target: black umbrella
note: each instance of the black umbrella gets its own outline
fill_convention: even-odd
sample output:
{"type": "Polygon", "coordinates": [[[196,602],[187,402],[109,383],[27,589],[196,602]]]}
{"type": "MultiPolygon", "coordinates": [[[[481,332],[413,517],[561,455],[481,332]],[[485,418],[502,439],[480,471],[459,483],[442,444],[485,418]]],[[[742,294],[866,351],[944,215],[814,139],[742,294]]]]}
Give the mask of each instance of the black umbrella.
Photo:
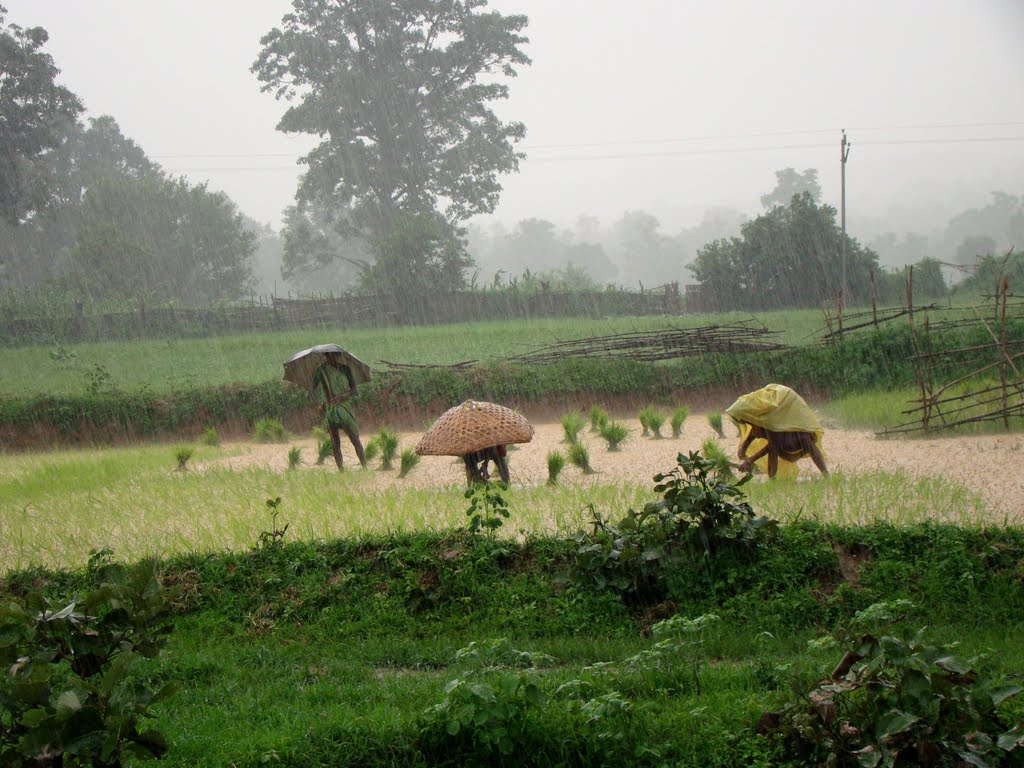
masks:
{"type": "Polygon", "coordinates": [[[317,367],[327,361],[328,354],[335,354],[341,357],[343,363],[349,366],[356,386],[369,381],[371,374],[371,368],[354,355],[335,343],[329,343],[315,346],[297,353],[284,362],[284,380],[312,390],[313,382],[313,374],[317,367]]]}

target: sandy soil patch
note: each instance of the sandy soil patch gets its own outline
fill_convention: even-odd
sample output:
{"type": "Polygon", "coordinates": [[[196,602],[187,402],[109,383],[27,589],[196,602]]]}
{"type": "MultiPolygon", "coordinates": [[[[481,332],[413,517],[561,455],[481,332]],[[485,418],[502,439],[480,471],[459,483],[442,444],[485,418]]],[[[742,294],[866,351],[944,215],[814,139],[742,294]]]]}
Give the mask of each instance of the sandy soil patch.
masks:
{"type": "MultiPolygon", "coordinates": [[[[1020,466],[1024,455],[1024,434],[922,439],[879,439],[872,432],[837,429],[827,424],[824,445],[830,470],[848,475],[877,470],[902,471],[912,477],[939,476],[980,494],[995,516],[1024,522],[1024,472],[1020,466]]],[[[640,427],[633,416],[612,416],[635,430],[618,452],[609,452],[605,442],[585,428],[581,435],[596,474],[586,477],[577,468],[567,464],[562,478],[584,483],[629,480],[647,484],[653,475],[675,467],[677,453],[698,449],[703,441],[713,435],[705,413],[691,413],[680,438],[653,439],[640,436],[640,427]]],[[[231,443],[224,445],[235,455],[209,464],[238,468],[259,465],[285,472],[289,447],[301,447],[305,471],[337,471],[331,458],[324,466],[314,466],[317,450],[313,438],[303,438],[284,444],[231,443]]],[[[513,484],[537,485],[547,481],[547,453],[565,449],[561,424],[553,421],[534,422],[536,433],[532,441],[509,453],[513,484]]],[[[427,456],[405,479],[398,480],[396,472],[373,472],[374,486],[402,483],[412,487],[441,487],[465,483],[463,463],[457,458],[427,456]]],[[[343,438],[346,471],[360,472],[352,447],[343,438]]],[[[400,448],[415,446],[422,431],[400,431],[400,448]]],[[[728,424],[723,445],[730,454],[736,451],[737,431],[728,424]]],[[[813,478],[818,472],[809,460],[801,461],[801,478],[813,478]]]]}

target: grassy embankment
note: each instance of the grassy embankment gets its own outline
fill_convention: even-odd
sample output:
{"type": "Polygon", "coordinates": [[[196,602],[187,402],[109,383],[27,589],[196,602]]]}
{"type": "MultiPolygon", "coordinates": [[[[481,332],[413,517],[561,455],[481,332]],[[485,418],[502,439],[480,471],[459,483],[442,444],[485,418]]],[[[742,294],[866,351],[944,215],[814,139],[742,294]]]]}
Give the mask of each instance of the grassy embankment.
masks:
{"type": "MultiPolygon", "coordinates": [[[[546,321],[364,331],[351,337],[353,351],[371,360],[444,364],[472,358],[483,362],[465,370],[438,368],[379,373],[370,384],[361,387],[355,402],[368,428],[395,421],[418,425],[444,408],[468,398],[488,399],[524,408],[639,397],[665,403],[698,398],[709,393],[733,393],[775,381],[834,397],[867,391],[897,393],[903,403],[913,396],[914,373],[909,333],[903,324],[862,332],[836,345],[808,343],[778,352],[721,354],[684,358],[657,364],[626,361],[568,360],[556,364],[525,366],[501,361],[500,357],[546,341],[641,328],[661,327],[648,320],[546,321]]],[[[278,361],[316,337],[284,334],[175,342],[142,342],[53,350],[39,347],[4,351],[4,391],[15,394],[0,399],[0,442],[8,448],[57,444],[94,444],[142,439],[187,439],[212,426],[239,434],[264,417],[280,419],[294,429],[308,429],[316,418],[303,391],[277,381],[278,361]]],[[[791,312],[762,316],[768,325],[787,325],[790,341],[807,338],[817,323],[817,313],[791,312]]],[[[963,331],[932,337],[934,348],[980,342],[963,331]]],[[[704,316],[679,320],[699,324],[728,321],[733,317],[704,316]]],[[[893,408],[888,424],[899,420],[898,409],[893,408]]]]}
{"type": "MultiPolygon", "coordinates": [[[[174,586],[174,633],[163,655],[137,667],[140,682],[152,689],[169,680],[180,680],[183,689],[159,706],[155,722],[173,744],[164,765],[251,766],[274,764],[293,766],[348,765],[778,765],[783,748],[754,732],[760,713],[779,709],[830,671],[844,650],[821,640],[876,600],[911,599],[910,630],[925,625],[928,643],[957,643],[956,654],[987,676],[1021,680],[1024,650],[1018,640],[1024,608],[1024,534],[1019,530],[965,529],[932,525],[841,527],[802,523],[784,527],[753,550],[685,558],[674,566],[654,601],[622,601],[614,592],[577,586],[569,577],[574,544],[550,536],[496,546],[484,537],[414,533],[269,547],[246,553],[173,557],[165,563],[167,583],[174,586]],[[429,710],[442,702],[455,679],[484,694],[492,688],[507,722],[491,714],[453,734],[429,710]],[[716,620],[664,655],[646,631],[673,613],[693,619],[713,613],[716,620]],[[499,727],[508,727],[514,748],[504,758],[491,740],[499,727]],[[535,685],[529,698],[504,686],[535,685]]],[[[17,595],[34,588],[66,597],[82,589],[85,573],[9,573],[0,590],[17,595]]],[[[1002,728],[1024,716],[1020,697],[1001,704],[1002,728]]]]}

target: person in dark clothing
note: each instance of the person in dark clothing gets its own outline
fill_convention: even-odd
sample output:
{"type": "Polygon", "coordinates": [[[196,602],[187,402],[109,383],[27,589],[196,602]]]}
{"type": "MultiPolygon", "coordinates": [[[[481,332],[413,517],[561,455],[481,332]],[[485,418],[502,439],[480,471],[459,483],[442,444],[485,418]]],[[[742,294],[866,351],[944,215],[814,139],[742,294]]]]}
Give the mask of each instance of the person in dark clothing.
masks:
{"type": "Polygon", "coordinates": [[[507,460],[507,447],[503,445],[496,445],[463,455],[467,476],[467,483],[471,486],[475,483],[486,483],[490,481],[490,475],[488,467],[489,462],[495,463],[500,479],[507,484],[511,483],[507,460]]]}
{"type": "Polygon", "coordinates": [[[335,353],[329,353],[325,362],[316,368],[313,374],[313,395],[320,405],[324,418],[325,426],[331,437],[333,453],[339,472],[344,470],[341,448],[340,432],[344,431],[352,443],[362,467],[366,467],[365,453],[359,436],[358,426],[347,400],[354,394],[356,386],[352,372],[341,356],[335,353]]]}
{"type": "Polygon", "coordinates": [[[741,472],[749,472],[756,461],[767,455],[768,459],[768,477],[775,478],[780,458],[793,463],[804,457],[810,457],[814,463],[824,476],[829,475],[823,455],[812,432],[779,432],[749,424],[749,431],[739,447],[738,456],[742,462],[739,468],[741,472]],[[763,439],[767,444],[749,458],[745,453],[754,439],[763,439]]]}

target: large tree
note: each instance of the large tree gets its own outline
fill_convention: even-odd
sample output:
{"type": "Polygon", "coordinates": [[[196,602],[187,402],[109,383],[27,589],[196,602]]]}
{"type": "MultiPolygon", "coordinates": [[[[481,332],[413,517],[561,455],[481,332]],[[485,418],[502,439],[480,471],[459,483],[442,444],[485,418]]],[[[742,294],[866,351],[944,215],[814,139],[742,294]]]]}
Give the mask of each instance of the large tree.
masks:
{"type": "MultiPolygon", "coordinates": [[[[267,90],[292,102],[277,126],[280,131],[316,134],[323,141],[301,161],[307,166],[297,195],[301,199],[332,199],[339,209],[351,209],[353,224],[376,243],[378,256],[394,257],[394,235],[404,242],[411,222],[423,222],[441,215],[456,248],[441,249],[460,262],[466,261],[456,224],[474,215],[494,211],[500,191],[499,175],[517,170],[520,157],[513,145],[526,134],[522,123],[500,121],[489,105],[508,96],[508,87],[498,78],[515,76],[516,66],[530,63],[521,48],[527,17],[485,11],[486,0],[293,0],[294,11],[260,40],[263,47],[252,68],[267,90]]],[[[433,222],[426,227],[434,234],[442,230],[433,222]]]]}
{"type": "MultiPolygon", "coordinates": [[[[700,250],[690,269],[700,283],[709,290],[719,308],[744,310],[789,307],[810,307],[834,300],[841,276],[842,233],[835,220],[836,209],[823,205],[816,205],[810,193],[804,192],[793,197],[788,207],[778,206],[742,226],[740,237],[713,241],[700,250]]],[[[871,298],[870,271],[878,269],[878,256],[847,235],[847,277],[851,295],[847,303],[866,302],[871,298]]]]}
{"type": "Polygon", "coordinates": [[[41,50],[48,39],[48,33],[40,27],[25,28],[5,22],[6,9],[0,5],[0,218],[12,224],[18,223],[47,205],[52,192],[51,183],[53,177],[49,165],[54,153],[76,127],[76,118],[84,108],[74,93],[55,82],[59,72],[50,55],[41,50]]]}

